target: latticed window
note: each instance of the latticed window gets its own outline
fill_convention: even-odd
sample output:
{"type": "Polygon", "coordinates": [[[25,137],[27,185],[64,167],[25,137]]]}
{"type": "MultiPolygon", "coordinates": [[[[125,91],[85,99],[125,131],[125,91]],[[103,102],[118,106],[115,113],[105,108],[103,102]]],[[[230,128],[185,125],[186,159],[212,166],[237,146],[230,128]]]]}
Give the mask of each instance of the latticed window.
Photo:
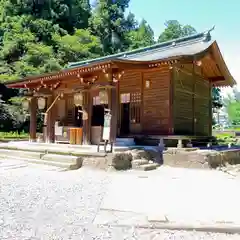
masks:
{"type": "Polygon", "coordinates": [[[139,92],[134,92],[136,93],[131,93],[130,96],[130,119],[131,123],[140,123],[141,119],[141,93],[139,92]]]}
{"type": "Polygon", "coordinates": [[[123,103],[129,103],[130,101],[130,93],[123,93],[122,95],[121,93],[120,99],[121,103],[125,104],[123,103]]]}

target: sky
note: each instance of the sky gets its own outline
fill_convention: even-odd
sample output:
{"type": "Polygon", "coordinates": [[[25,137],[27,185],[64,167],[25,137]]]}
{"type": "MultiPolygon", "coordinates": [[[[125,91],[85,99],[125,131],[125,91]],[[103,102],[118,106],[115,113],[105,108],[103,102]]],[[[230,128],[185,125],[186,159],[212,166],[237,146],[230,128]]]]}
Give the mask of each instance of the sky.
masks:
{"type": "Polygon", "coordinates": [[[133,13],[138,20],[145,19],[155,32],[156,38],[164,29],[164,22],[167,20],[178,20],[182,25],[188,24],[194,27],[198,32],[202,32],[211,28],[215,25],[215,29],[211,32],[212,38],[217,41],[225,61],[233,77],[238,83],[238,88],[240,91],[240,0],[202,0],[200,1],[186,0],[132,0],[130,2],[129,11],[133,13]]]}

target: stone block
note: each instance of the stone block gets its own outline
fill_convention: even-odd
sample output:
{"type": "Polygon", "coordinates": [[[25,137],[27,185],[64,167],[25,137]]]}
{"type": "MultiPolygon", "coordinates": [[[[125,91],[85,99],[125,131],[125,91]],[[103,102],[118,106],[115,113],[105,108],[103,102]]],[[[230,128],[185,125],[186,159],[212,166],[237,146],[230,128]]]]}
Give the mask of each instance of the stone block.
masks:
{"type": "Polygon", "coordinates": [[[116,153],[112,155],[110,160],[109,165],[114,167],[117,170],[125,170],[131,168],[132,155],[131,154],[126,152],[127,153],[116,153]]]}
{"type": "Polygon", "coordinates": [[[82,157],[76,156],[63,155],[55,154],[47,154],[43,155],[41,159],[45,161],[61,162],[65,163],[76,164],[80,166],[82,165],[83,159],[82,157]]]}
{"type": "Polygon", "coordinates": [[[137,160],[132,160],[132,168],[139,167],[141,165],[147,164],[150,162],[148,160],[144,159],[135,159],[137,160]]]}
{"type": "Polygon", "coordinates": [[[159,165],[155,163],[150,163],[148,164],[140,165],[138,169],[140,170],[147,171],[153,170],[157,168],[159,165]]]}
{"type": "Polygon", "coordinates": [[[134,160],[141,159],[145,159],[149,161],[151,160],[154,161],[160,157],[160,153],[154,150],[148,149],[144,149],[140,150],[138,149],[134,149],[128,152],[131,153],[133,161],[134,160]]]}

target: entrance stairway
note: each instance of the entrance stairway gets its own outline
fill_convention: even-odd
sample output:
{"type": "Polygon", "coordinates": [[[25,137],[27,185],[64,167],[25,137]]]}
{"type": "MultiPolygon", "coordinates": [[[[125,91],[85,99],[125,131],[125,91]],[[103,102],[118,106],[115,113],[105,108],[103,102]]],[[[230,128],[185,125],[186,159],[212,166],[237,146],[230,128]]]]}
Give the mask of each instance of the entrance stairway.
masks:
{"type": "Polygon", "coordinates": [[[82,147],[83,148],[77,147],[71,147],[71,145],[53,144],[47,144],[23,142],[14,142],[8,143],[0,144],[0,159],[5,160],[11,159],[18,160],[22,160],[30,163],[47,165],[62,168],[66,170],[72,170],[80,168],[82,166],[84,159],[88,158],[101,159],[105,160],[106,153],[100,153],[89,151],[89,149],[82,147]]]}
{"type": "Polygon", "coordinates": [[[86,166],[104,169],[114,166],[114,168],[120,170],[132,168],[133,169],[146,171],[155,169],[160,165],[153,162],[152,155],[146,154],[146,150],[139,150],[128,142],[126,145],[126,139],[120,144],[114,147],[114,153],[97,152],[97,146],[88,145],[88,146],[81,145],[59,144],[34,143],[26,142],[12,142],[0,144],[0,159],[7,161],[8,159],[26,161],[30,163],[48,165],[69,170],[77,169],[83,166],[86,166]]]}

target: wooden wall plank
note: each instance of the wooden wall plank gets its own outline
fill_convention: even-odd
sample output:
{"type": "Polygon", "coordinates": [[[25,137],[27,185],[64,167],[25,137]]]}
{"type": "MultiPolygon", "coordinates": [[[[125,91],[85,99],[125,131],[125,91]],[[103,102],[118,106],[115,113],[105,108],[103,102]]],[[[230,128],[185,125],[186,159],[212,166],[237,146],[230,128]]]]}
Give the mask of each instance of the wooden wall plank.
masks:
{"type": "Polygon", "coordinates": [[[161,134],[169,134],[170,114],[170,107],[169,109],[170,101],[170,71],[168,67],[167,68],[163,67],[164,68],[158,70],[154,72],[145,72],[143,76],[143,85],[144,83],[143,94],[144,109],[143,118],[143,132],[146,134],[160,135],[161,134]],[[146,85],[146,81],[149,81],[150,84],[148,88],[146,85]]]}
{"type": "Polygon", "coordinates": [[[200,71],[195,72],[191,72],[186,69],[182,70],[175,68],[174,71],[174,81],[175,85],[174,92],[174,101],[173,99],[174,107],[174,133],[178,135],[188,135],[209,136],[210,132],[209,131],[211,122],[209,121],[210,117],[209,105],[210,97],[209,92],[211,87],[208,80],[203,79],[203,77],[198,75],[200,71]]]}

